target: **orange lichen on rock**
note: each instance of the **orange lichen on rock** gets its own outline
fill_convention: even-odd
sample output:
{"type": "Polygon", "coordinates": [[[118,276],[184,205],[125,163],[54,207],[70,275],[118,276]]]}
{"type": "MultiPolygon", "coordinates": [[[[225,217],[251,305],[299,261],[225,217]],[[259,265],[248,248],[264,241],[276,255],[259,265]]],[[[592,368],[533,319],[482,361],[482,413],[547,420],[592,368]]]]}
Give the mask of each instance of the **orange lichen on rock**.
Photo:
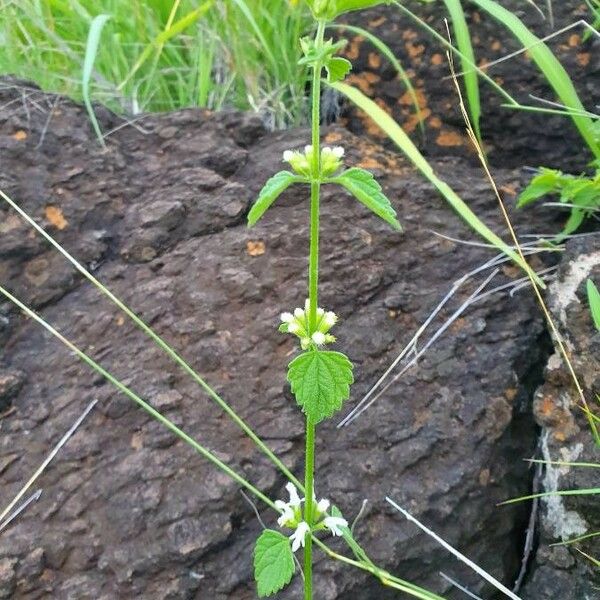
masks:
{"type": "Polygon", "coordinates": [[[369,22],[369,27],[372,28],[376,28],[380,26],[386,22],[387,20],[385,16],[381,16],[381,17],[374,19],[369,22]]]}
{"type": "Polygon", "coordinates": [[[437,66],[443,63],[444,59],[443,55],[439,53],[436,53],[432,55],[430,60],[432,65],[437,66]]]}
{"type": "Polygon", "coordinates": [[[60,208],[52,205],[48,205],[45,209],[45,215],[47,220],[55,227],[60,230],[64,229],[68,226],[68,222],[65,218],[60,208]]]}
{"type": "Polygon", "coordinates": [[[372,52],[370,52],[368,56],[368,63],[370,68],[377,69],[381,66],[381,58],[380,54],[372,52]]]}
{"type": "Polygon", "coordinates": [[[340,132],[336,131],[330,131],[325,135],[324,140],[326,142],[330,144],[333,144],[341,141],[342,140],[342,136],[340,132]]]}
{"type": "Polygon", "coordinates": [[[360,46],[364,40],[364,36],[357,36],[352,39],[344,51],[344,55],[351,61],[355,60],[359,57],[360,53],[360,46]]]}
{"type": "Polygon", "coordinates": [[[362,92],[368,95],[373,95],[373,84],[380,81],[380,76],[372,72],[366,71],[360,74],[352,74],[347,77],[346,81],[347,83],[356,85],[362,92]]]}
{"type": "Polygon", "coordinates": [[[576,54],[576,60],[579,66],[583,67],[587,67],[590,63],[591,55],[589,52],[585,52],[581,53],[576,54]]]}
{"type": "Polygon", "coordinates": [[[252,241],[254,240],[250,240],[246,242],[246,247],[248,255],[254,257],[264,255],[266,250],[266,246],[264,241],[260,240],[252,241]]]}
{"type": "Polygon", "coordinates": [[[445,147],[455,147],[463,145],[465,140],[463,136],[456,132],[447,130],[441,132],[436,139],[436,143],[440,146],[445,147]]]}
{"type": "Polygon", "coordinates": [[[12,137],[17,141],[22,141],[26,139],[28,137],[26,132],[22,130],[19,130],[14,133],[12,137]]]}

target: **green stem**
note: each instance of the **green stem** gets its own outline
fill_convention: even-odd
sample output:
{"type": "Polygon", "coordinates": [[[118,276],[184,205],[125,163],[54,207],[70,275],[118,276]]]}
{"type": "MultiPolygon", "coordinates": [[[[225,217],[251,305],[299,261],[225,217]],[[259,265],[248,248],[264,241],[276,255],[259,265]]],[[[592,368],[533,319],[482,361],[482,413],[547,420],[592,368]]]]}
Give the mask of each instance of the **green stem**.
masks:
{"type": "MultiPolygon", "coordinates": [[[[306,444],[305,467],[305,505],[304,520],[312,527],[314,519],[313,514],[314,474],[314,459],[316,424],[307,416],[306,425],[306,444]]],[[[312,600],[312,537],[310,533],[305,537],[304,560],[304,582],[305,600],[312,600]]]]}
{"type": "MultiPolygon", "coordinates": [[[[309,279],[309,334],[315,333],[317,322],[318,292],[319,229],[320,179],[320,95],[322,63],[318,60],[313,69],[312,92],[312,137],[313,157],[311,189],[309,279]]],[[[305,477],[305,511],[304,518],[308,525],[313,526],[314,464],[316,424],[307,416],[306,425],[305,477]]],[[[312,537],[309,533],[305,538],[304,561],[304,600],[312,600],[312,537]]],[[[317,52],[323,44],[325,21],[319,21],[315,41],[317,52]]]]}

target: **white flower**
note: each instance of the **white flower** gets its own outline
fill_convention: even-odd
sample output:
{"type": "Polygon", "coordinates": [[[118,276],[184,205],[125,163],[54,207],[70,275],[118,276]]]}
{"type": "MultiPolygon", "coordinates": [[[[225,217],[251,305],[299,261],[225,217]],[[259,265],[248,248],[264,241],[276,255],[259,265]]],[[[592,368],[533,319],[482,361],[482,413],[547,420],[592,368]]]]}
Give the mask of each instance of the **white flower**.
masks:
{"type": "Polygon", "coordinates": [[[281,511],[281,514],[277,521],[280,527],[288,526],[292,526],[295,520],[295,515],[293,510],[289,504],[284,502],[280,500],[276,500],[275,503],[276,508],[281,511]]]}
{"type": "Polygon", "coordinates": [[[286,488],[290,496],[289,506],[293,507],[299,507],[302,501],[299,496],[297,489],[291,481],[286,484],[286,488]]]}
{"type": "Polygon", "coordinates": [[[342,532],[339,528],[348,526],[348,522],[344,519],[340,517],[327,516],[323,522],[326,528],[328,528],[334,536],[341,536],[342,532]]]}
{"type": "Polygon", "coordinates": [[[298,319],[304,319],[305,315],[305,311],[300,308],[296,308],[294,311],[294,317],[298,319]]]}
{"type": "Polygon", "coordinates": [[[338,317],[337,316],[334,312],[330,311],[329,311],[324,314],[322,322],[328,329],[335,325],[337,321],[338,317]]]}
{"type": "Polygon", "coordinates": [[[326,336],[321,331],[317,331],[312,334],[312,340],[315,344],[319,346],[325,344],[326,340],[326,336]]]}
{"type": "Polygon", "coordinates": [[[292,541],[292,551],[295,552],[302,546],[303,548],[305,545],[305,540],[306,534],[310,532],[310,527],[306,522],[302,521],[298,525],[295,531],[290,537],[292,541]]]}
{"type": "Polygon", "coordinates": [[[311,145],[306,145],[304,150],[306,155],[308,155],[312,154],[313,150],[313,146],[311,145]]]}
{"type": "Polygon", "coordinates": [[[290,323],[294,320],[294,316],[291,313],[287,312],[283,312],[285,313],[281,313],[280,318],[282,322],[286,323],[290,323]]]}
{"type": "Polygon", "coordinates": [[[292,322],[288,324],[288,332],[294,334],[295,334],[299,332],[301,328],[299,324],[295,322],[292,322]]]}
{"type": "Polygon", "coordinates": [[[331,151],[334,156],[339,159],[340,159],[344,156],[345,152],[344,148],[340,146],[335,146],[331,151]]]}
{"type": "Polygon", "coordinates": [[[294,155],[294,152],[290,150],[286,150],[283,154],[283,161],[288,162],[289,162],[293,159],[294,155]]]}
{"type": "Polygon", "coordinates": [[[330,506],[330,502],[329,500],[324,498],[324,499],[319,500],[319,501],[316,506],[317,512],[321,514],[326,513],[330,506]]]}

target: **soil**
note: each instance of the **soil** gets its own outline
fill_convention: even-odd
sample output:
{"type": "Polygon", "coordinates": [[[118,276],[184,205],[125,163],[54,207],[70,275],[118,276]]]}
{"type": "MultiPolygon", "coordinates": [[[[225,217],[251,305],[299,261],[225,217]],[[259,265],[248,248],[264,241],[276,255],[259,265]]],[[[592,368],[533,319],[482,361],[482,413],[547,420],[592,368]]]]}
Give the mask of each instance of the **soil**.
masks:
{"type": "MultiPolygon", "coordinates": [[[[407,71],[416,90],[422,115],[425,132],[422,137],[410,97],[391,63],[380,56],[369,42],[353,33],[340,34],[350,40],[346,53],[355,66],[349,81],[372,97],[394,117],[428,156],[461,156],[475,160],[466,132],[444,47],[415,22],[392,6],[354,14],[348,22],[368,29],[388,45],[407,71]]],[[[578,172],[593,158],[570,120],[561,116],[518,111],[501,107],[505,101],[488,83],[481,83],[482,115],[482,133],[489,159],[494,166],[514,168],[545,166],[578,172]]],[[[600,79],[600,38],[593,35],[584,40],[584,28],[575,27],[547,42],[569,74],[584,104],[591,111],[597,110],[600,79]]],[[[528,105],[536,104],[531,95],[553,101],[558,100],[526,53],[516,57],[488,68],[488,74],[518,101],[528,105]]],[[[497,21],[468,3],[464,2],[477,63],[481,66],[523,49],[518,41],[497,21]]],[[[507,0],[500,3],[518,16],[541,38],[583,19],[590,21],[589,9],[579,0],[553,2],[553,21],[542,18],[538,12],[523,0],[507,0]]],[[[443,1],[424,4],[408,1],[405,5],[439,33],[447,37],[444,19],[449,17],[443,1]]],[[[341,119],[354,133],[366,133],[391,147],[385,136],[365,115],[346,106],[341,119]]],[[[538,3],[544,10],[546,3],[538,3]]]]}

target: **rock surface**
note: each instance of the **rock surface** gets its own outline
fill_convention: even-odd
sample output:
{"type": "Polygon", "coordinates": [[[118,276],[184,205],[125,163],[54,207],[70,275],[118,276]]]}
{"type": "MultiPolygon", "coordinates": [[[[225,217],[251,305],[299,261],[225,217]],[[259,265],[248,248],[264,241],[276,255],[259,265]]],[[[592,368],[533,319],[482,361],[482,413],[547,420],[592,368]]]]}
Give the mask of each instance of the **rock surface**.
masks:
{"type": "MultiPolygon", "coordinates": [[[[303,470],[303,421],[285,384],[285,367],[294,351],[294,342],[276,331],[279,312],[302,304],[305,294],[308,208],[304,190],[289,191],[253,230],[245,228],[245,214],[262,183],[278,166],[284,149],[305,144],[307,131],[268,135],[254,117],[193,111],[146,117],[109,135],[105,152],[96,142],[83,109],[65,100],[55,101],[37,91],[28,105],[19,88],[2,93],[2,105],[14,102],[0,114],[0,186],[74,255],[183,354],[298,474],[303,470]]],[[[116,392],[32,322],[6,302],[1,305],[1,373],[20,372],[23,378],[0,419],[1,506],[8,502],[92,399],[97,407],[39,480],[43,495],[0,536],[0,584],[5,598],[199,598],[244,600],[254,598],[250,552],[262,527],[235,485],[116,392]]],[[[531,474],[522,459],[533,454],[537,438],[531,410],[532,392],[541,382],[545,329],[530,293],[495,294],[474,305],[404,378],[351,426],[338,431],[335,420],[319,428],[317,486],[351,517],[370,500],[356,533],[375,560],[396,574],[455,597],[437,573],[442,569],[477,593],[490,593],[482,582],[384,504],[387,494],[510,586],[518,572],[529,509],[525,505],[497,508],[499,501],[529,492],[531,474]]],[[[336,334],[356,366],[357,379],[348,409],[365,393],[459,277],[494,256],[488,249],[454,243],[430,232],[468,239],[475,237],[435,192],[398,156],[334,128],[324,132],[325,140],[351,147],[346,162],[374,168],[397,209],[406,231],[398,235],[340,192],[325,190],[322,224],[322,303],[342,315],[336,334]]],[[[0,282],[42,313],[51,324],[273,498],[284,497],[284,480],[197,387],[12,211],[0,203],[0,282]]],[[[373,600],[399,597],[362,573],[322,560],[315,569],[318,599],[373,600]]],[[[434,164],[485,222],[504,232],[497,205],[480,171],[455,159],[434,164]]],[[[536,209],[515,216],[521,231],[549,227],[547,213],[536,209]]],[[[511,206],[520,181],[517,171],[496,173],[511,206]]],[[[104,132],[123,124],[118,118],[100,113],[104,132]]],[[[520,276],[516,269],[505,266],[496,283],[520,276]]],[[[479,281],[460,291],[446,319],[479,281]]],[[[298,578],[280,598],[299,598],[298,578]]],[[[259,505],[268,525],[274,516],[259,505]]]]}
{"type": "MultiPolygon", "coordinates": [[[[572,547],[549,545],[600,531],[600,517],[597,507],[597,495],[566,497],[553,496],[541,502],[539,546],[524,597],[539,600],[597,598],[600,578],[597,570],[572,547]]],[[[597,239],[592,237],[570,242],[557,279],[549,290],[548,302],[559,329],[564,338],[589,406],[594,407],[600,387],[600,334],[595,330],[589,310],[586,289],[587,278],[600,282],[600,251],[597,239]]],[[[541,428],[541,456],[547,461],[583,462],[600,464],[600,450],[593,442],[589,424],[580,408],[581,404],[571,376],[558,350],[549,360],[545,376],[545,382],[535,394],[534,414],[541,428]]],[[[541,491],[598,488],[597,469],[547,465],[541,479],[541,491]]],[[[592,537],[574,546],[594,557],[600,556],[600,543],[597,537],[592,537]]]]}

